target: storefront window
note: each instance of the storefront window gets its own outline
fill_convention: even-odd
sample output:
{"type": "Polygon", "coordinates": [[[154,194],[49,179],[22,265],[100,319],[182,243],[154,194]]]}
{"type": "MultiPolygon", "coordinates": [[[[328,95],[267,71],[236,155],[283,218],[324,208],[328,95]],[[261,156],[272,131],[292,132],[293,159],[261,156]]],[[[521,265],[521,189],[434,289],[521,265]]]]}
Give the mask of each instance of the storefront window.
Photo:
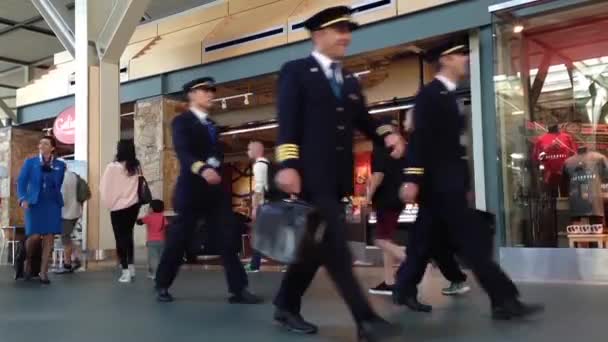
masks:
{"type": "Polygon", "coordinates": [[[497,14],[495,18],[495,82],[497,113],[500,126],[499,140],[502,165],[507,244],[511,246],[532,247],[569,247],[575,235],[601,234],[608,206],[608,103],[608,3],[579,7],[531,17],[518,16],[517,12],[497,14]]]}

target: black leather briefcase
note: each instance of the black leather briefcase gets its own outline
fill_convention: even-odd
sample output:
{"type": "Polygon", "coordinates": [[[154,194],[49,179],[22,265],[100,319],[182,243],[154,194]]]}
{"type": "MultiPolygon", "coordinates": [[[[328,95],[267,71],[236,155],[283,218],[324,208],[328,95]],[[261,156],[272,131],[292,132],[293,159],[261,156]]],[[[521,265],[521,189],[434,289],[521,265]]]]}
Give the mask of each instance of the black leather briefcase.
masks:
{"type": "Polygon", "coordinates": [[[253,248],[267,257],[282,263],[291,264],[296,262],[311,249],[315,248],[322,241],[325,230],[325,225],[321,220],[316,209],[309,204],[302,201],[288,199],[264,204],[258,210],[256,221],[254,225],[253,248]]]}

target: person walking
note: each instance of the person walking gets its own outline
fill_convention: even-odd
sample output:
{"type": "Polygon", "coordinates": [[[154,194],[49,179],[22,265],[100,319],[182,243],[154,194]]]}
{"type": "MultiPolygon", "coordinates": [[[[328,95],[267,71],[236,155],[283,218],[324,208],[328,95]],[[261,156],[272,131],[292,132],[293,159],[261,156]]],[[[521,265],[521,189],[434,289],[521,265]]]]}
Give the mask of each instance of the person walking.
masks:
{"type": "MultiPolygon", "coordinates": [[[[403,158],[395,159],[390,156],[390,152],[384,145],[374,144],[373,148],[371,168],[372,173],[367,194],[367,202],[371,203],[376,212],[377,221],[374,239],[374,244],[383,251],[383,260],[384,281],[374,288],[369,289],[370,294],[385,295],[392,295],[392,290],[395,280],[395,273],[394,264],[402,262],[405,258],[404,248],[397,245],[393,241],[399,222],[399,217],[404,207],[399,197],[399,190],[402,180],[403,158]]],[[[398,132],[398,122],[389,116],[381,120],[385,125],[389,125],[393,132],[398,132]]]]}
{"type": "Polygon", "coordinates": [[[81,261],[76,257],[73,261],[72,259],[74,252],[74,244],[72,239],[72,235],[78,221],[82,217],[83,209],[83,203],[80,202],[78,198],[78,190],[79,176],[74,172],[66,169],[63,185],[61,191],[63,196],[64,206],[62,212],[62,243],[64,250],[64,260],[62,273],[70,273],[81,267],[81,261]]]}
{"type": "Polygon", "coordinates": [[[100,195],[103,205],[110,210],[111,221],[116,243],[116,248],[122,271],[121,275],[118,281],[122,283],[129,283],[136,277],[134,262],[134,228],[140,209],[138,187],[139,189],[139,178],[142,174],[139,160],[137,159],[133,140],[120,140],[117,145],[117,151],[114,162],[107,165],[102,177],[100,187],[100,195]]]}
{"type": "Polygon", "coordinates": [[[367,136],[391,149],[393,158],[398,158],[403,154],[404,144],[403,139],[388,127],[382,125],[368,114],[361,88],[355,76],[342,67],[341,62],[352,39],[351,31],[358,26],[352,21],[350,8],[345,6],[327,8],[305,21],[304,25],[311,33],[314,49],[311,56],[288,62],[281,68],[278,86],[278,133],[277,160],[281,168],[276,177],[277,184],[285,193],[294,194],[315,206],[327,226],[317,251],[302,256],[298,262],[288,266],[274,303],[275,307],[274,321],[294,333],[313,334],[318,331],[317,326],[305,320],[301,314],[302,297],[309,286],[320,266],[325,266],[330,276],[351,312],[356,323],[359,339],[369,341],[378,341],[400,334],[400,328],[385,321],[373,311],[353,273],[351,252],[346,242],[346,226],[344,220],[344,209],[339,199],[353,192],[353,131],[356,127],[367,136]]]}
{"type": "MultiPolygon", "coordinates": [[[[269,190],[269,182],[268,175],[270,166],[270,162],[264,156],[264,147],[262,143],[258,141],[251,141],[248,146],[248,158],[253,161],[252,171],[253,169],[253,182],[252,207],[252,220],[255,221],[258,208],[266,201],[266,194],[269,190]]],[[[258,252],[254,251],[249,264],[245,266],[247,273],[257,273],[260,269],[262,259],[262,255],[258,252]]]]}
{"type": "Polygon", "coordinates": [[[147,239],[146,245],[148,253],[148,278],[154,280],[161,256],[164,249],[168,224],[167,219],[164,214],[165,206],[162,200],[155,199],[151,201],[148,214],[136,221],[137,225],[146,225],[146,241],[147,239]]]}
{"type": "MultiPolygon", "coordinates": [[[[434,80],[420,90],[416,98],[414,114],[414,129],[410,138],[404,171],[405,181],[400,190],[403,200],[407,203],[419,203],[422,213],[418,219],[423,226],[439,225],[442,233],[448,236],[456,251],[470,267],[473,273],[489,296],[494,319],[507,319],[523,317],[537,313],[543,309],[541,305],[528,305],[520,301],[518,289],[493,259],[493,245],[492,232],[486,219],[478,212],[468,206],[467,195],[470,190],[470,178],[466,159],[465,121],[454,93],[460,80],[466,76],[469,62],[467,44],[459,42],[451,42],[430,50],[427,57],[438,65],[438,73],[434,80]]],[[[393,290],[393,299],[396,304],[406,304],[409,295],[406,290],[409,264],[423,264],[416,260],[417,254],[408,253],[408,257],[399,270],[396,284],[393,290]]]]}
{"type": "Polygon", "coordinates": [[[39,276],[41,283],[46,285],[50,284],[48,273],[49,266],[55,235],[61,234],[62,228],[62,216],[63,198],[61,192],[66,167],[65,163],[55,158],[55,153],[57,146],[55,138],[51,136],[44,136],[39,142],[38,146],[39,152],[38,156],[26,159],[19,175],[17,185],[19,204],[25,211],[26,249],[25,276],[29,280],[32,276],[32,257],[40,247],[42,241],[42,253],[41,268],[39,276]]]}
{"type": "Polygon", "coordinates": [[[190,108],[172,121],[172,133],[174,146],[180,165],[180,172],[175,189],[174,206],[177,214],[169,230],[165,247],[156,275],[156,283],[157,301],[168,302],[174,300],[169,290],[177,275],[189,242],[194,238],[198,222],[204,219],[211,241],[218,245],[224,266],[228,289],[231,294],[228,302],[239,304],[257,304],[261,302],[261,298],[249,292],[247,275],[238,254],[241,237],[240,227],[232,210],[231,195],[222,186],[221,170],[223,155],[220,144],[218,128],[209,116],[215,96],[216,89],[214,78],[206,77],[191,81],[183,86],[184,92],[188,99],[190,108]]]}

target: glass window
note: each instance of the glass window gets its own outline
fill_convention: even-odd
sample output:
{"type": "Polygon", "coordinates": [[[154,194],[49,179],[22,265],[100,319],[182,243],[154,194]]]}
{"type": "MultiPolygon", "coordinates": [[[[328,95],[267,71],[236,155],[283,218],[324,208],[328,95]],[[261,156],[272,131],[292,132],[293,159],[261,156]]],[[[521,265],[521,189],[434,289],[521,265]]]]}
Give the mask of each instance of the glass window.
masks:
{"type": "Polygon", "coordinates": [[[589,6],[582,6],[548,14],[522,18],[514,12],[495,16],[495,82],[497,113],[500,126],[499,144],[501,148],[507,245],[511,246],[534,247],[568,247],[576,234],[600,234],[608,207],[608,102],[608,3],[589,6]]]}

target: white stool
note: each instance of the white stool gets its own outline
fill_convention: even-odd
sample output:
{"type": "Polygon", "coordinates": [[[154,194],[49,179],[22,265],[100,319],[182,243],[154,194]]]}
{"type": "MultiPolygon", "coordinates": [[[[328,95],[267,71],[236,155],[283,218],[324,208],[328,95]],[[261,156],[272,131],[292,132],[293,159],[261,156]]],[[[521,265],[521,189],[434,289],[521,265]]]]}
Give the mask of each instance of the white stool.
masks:
{"type": "Polygon", "coordinates": [[[15,262],[16,252],[16,244],[20,241],[15,240],[16,232],[16,227],[3,227],[0,230],[0,264],[7,265],[9,260],[3,261],[8,257],[8,253],[5,257],[6,248],[11,248],[11,263],[13,266],[15,262]],[[12,231],[10,239],[6,231],[12,231]]]}
{"type": "Polygon", "coordinates": [[[61,239],[61,237],[56,237],[54,241],[54,246],[52,254],[52,267],[56,269],[60,269],[63,268],[64,262],[64,250],[63,245],[61,239]]]}

